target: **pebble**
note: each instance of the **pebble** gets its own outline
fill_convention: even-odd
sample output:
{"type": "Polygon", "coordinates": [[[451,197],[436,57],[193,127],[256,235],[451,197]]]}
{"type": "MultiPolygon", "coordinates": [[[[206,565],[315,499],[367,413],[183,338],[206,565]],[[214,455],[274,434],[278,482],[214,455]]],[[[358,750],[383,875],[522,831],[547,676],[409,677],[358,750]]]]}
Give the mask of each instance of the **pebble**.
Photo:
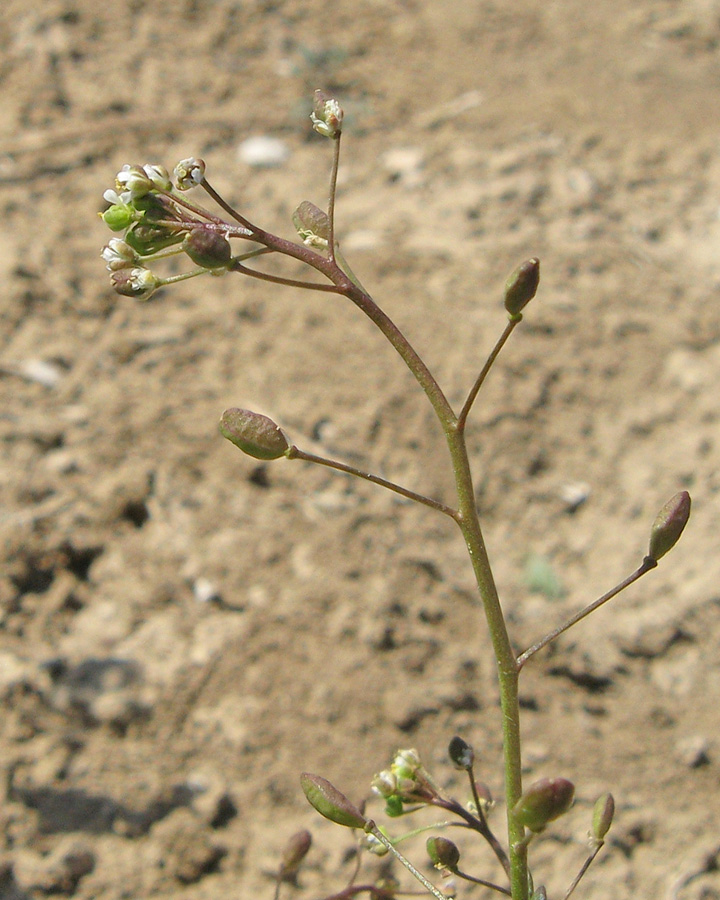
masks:
{"type": "Polygon", "coordinates": [[[255,135],[241,142],[238,148],[238,158],[243,162],[253,167],[266,168],[282,166],[290,156],[290,149],[286,143],[280,139],[264,135],[255,135]]]}

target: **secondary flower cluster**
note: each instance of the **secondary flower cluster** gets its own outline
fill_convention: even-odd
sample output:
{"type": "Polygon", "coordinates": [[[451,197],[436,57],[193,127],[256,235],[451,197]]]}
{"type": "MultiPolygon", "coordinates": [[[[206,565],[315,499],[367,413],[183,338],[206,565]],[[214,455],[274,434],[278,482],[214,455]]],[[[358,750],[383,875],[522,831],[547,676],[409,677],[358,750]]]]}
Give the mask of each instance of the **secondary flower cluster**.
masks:
{"type": "Polygon", "coordinates": [[[180,193],[205,182],[205,164],[201,159],[189,158],[178,163],[174,170],[175,187],[166,168],[160,165],[126,165],[116,174],[115,188],[105,191],[103,198],[110,206],[100,215],[111,231],[122,234],[109,240],[102,252],[114,288],[119,294],[147,300],[160,286],[205,273],[222,274],[230,268],[233,261],[229,237],[248,237],[250,233],[246,228],[228,223],[186,200],[180,193]],[[158,277],[149,267],[148,262],[184,253],[199,267],[191,272],[165,278],[158,277]]]}
{"type": "Polygon", "coordinates": [[[404,814],[404,804],[427,804],[440,797],[438,789],[423,766],[417,751],[413,749],[398,750],[390,768],[377,774],[372,781],[372,789],[386,800],[386,814],[394,817],[404,814]]]}

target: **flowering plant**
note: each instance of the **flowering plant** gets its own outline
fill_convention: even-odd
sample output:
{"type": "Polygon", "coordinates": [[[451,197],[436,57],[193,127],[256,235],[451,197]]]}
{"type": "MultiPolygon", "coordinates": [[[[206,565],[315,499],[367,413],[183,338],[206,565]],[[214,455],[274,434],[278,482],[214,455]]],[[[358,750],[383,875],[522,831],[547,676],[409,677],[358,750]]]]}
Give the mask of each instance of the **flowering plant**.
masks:
{"type": "MultiPolygon", "coordinates": [[[[445,875],[442,890],[422,873],[397,847],[406,836],[392,837],[323,777],[305,773],[300,780],[309,802],[327,819],[360,832],[361,846],[374,853],[392,854],[436,900],[445,900],[452,878],[474,883],[517,900],[543,900],[547,891],[530,869],[528,852],[533,839],[572,806],[575,787],[564,777],[545,778],[523,786],[519,677],[530,659],[559,636],[656,567],[680,537],[690,514],[690,496],[683,490],[662,508],[652,527],[648,549],[635,570],[615,586],[520,652],[512,641],[485,545],[466,443],[466,423],[491,368],[539,289],[540,263],[534,256],[521,263],[509,277],[504,288],[505,326],[457,412],[431,372],[407,338],[361,284],[343,256],[335,232],[335,202],[344,110],[335,98],[317,91],[311,119],[315,130],[333,143],[328,202],[325,210],[305,200],[292,217],[300,240],[295,242],[266,231],[229,205],[209,183],[202,159],[185,159],[174,167],[174,184],[166,169],[158,165],[127,165],[117,174],[115,187],[104,194],[108,207],[101,216],[111,230],[123,236],[112,238],[102,252],[116,292],[147,301],[161,288],[192,277],[240,274],[274,284],[341,295],[350,301],[373,322],[404,361],[430,403],[443,430],[455,478],[456,497],[450,504],[355,467],[301,450],[276,423],[256,411],[227,409],[220,421],[220,433],[246,454],[262,460],[283,458],[304,460],[361,478],[428,507],[455,522],[466,544],[497,667],[503,739],[505,838],[499,838],[489,820],[493,805],[488,787],[475,779],[475,755],[471,745],[458,736],[449,742],[449,760],[468,777],[468,803],[444,795],[413,749],[399,750],[390,767],[376,775],[371,788],[384,801],[386,814],[392,821],[423,808],[437,809],[490,845],[500,877],[478,877],[460,868],[461,850],[445,836],[431,835],[426,845],[430,863],[445,875]],[[254,259],[278,254],[302,262],[311,278],[294,279],[253,267],[254,259]],[[163,278],[149,267],[176,255],[190,259],[193,269],[163,278]],[[228,218],[224,218],[187,199],[189,189],[203,189],[228,218]],[[233,252],[233,241],[244,243],[243,252],[233,252]]],[[[607,792],[596,800],[590,826],[590,847],[586,859],[562,896],[569,897],[602,847],[614,814],[614,799],[607,792]]],[[[309,835],[302,831],[289,841],[276,884],[293,881],[310,844],[309,835]]],[[[349,897],[365,892],[381,900],[391,900],[401,889],[387,880],[365,885],[355,880],[335,897],[349,897]]],[[[445,820],[431,828],[445,828],[451,823],[445,820]]]]}

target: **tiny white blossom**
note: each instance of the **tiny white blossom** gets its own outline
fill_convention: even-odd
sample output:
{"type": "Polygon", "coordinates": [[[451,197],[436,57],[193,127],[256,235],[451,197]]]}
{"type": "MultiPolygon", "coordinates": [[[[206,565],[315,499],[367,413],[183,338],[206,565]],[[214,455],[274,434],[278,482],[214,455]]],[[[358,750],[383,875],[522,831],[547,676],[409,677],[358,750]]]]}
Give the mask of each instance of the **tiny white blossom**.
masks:
{"type": "Polygon", "coordinates": [[[174,175],[176,179],[177,187],[180,191],[185,191],[199,185],[204,181],[205,173],[205,162],[201,159],[192,157],[180,161],[174,168],[174,175]]]}
{"type": "Polygon", "coordinates": [[[321,91],[316,91],[314,107],[311,117],[314,130],[326,137],[336,137],[340,135],[344,113],[342,108],[336,99],[328,96],[321,91]]]}
{"type": "Polygon", "coordinates": [[[153,182],[144,170],[138,166],[125,165],[116,176],[116,183],[119,189],[125,188],[132,199],[138,199],[147,195],[154,187],[153,182]]]}
{"type": "Polygon", "coordinates": [[[101,255],[106,262],[108,271],[115,271],[132,266],[137,260],[137,254],[126,242],[118,238],[112,238],[104,248],[101,255]]]}
{"type": "Polygon", "coordinates": [[[127,205],[132,198],[131,192],[127,191],[120,193],[113,189],[109,189],[104,192],[103,197],[107,202],[113,205],[127,205]]]}

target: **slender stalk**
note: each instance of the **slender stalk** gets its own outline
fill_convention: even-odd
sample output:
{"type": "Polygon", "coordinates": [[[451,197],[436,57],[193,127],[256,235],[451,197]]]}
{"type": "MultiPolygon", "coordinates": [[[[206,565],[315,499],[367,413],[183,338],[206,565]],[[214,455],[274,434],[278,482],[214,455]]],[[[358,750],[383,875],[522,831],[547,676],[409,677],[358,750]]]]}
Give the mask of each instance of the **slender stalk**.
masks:
{"type": "Polygon", "coordinates": [[[409,499],[439,511],[456,520],[458,515],[457,511],[440,502],[405,488],[379,476],[365,472],[352,466],[303,451],[293,445],[285,454],[288,459],[298,459],[322,465],[360,478],[385,488],[409,499]]]}
{"type": "Polygon", "coordinates": [[[521,320],[521,318],[510,319],[488,358],[469,393],[461,412],[458,417],[458,429],[463,430],[465,426],[468,415],[480,389],[491,368],[500,352],[514,329],[521,320]]]}
{"type": "Polygon", "coordinates": [[[448,801],[441,799],[436,799],[432,804],[452,812],[459,817],[464,819],[464,823],[458,823],[458,825],[472,829],[481,835],[488,843],[505,871],[506,875],[510,878],[510,863],[507,855],[490,828],[485,817],[479,809],[479,814],[475,816],[455,801],[448,801]]]}
{"type": "Polygon", "coordinates": [[[398,860],[423,886],[428,891],[438,900],[448,900],[420,871],[416,869],[404,855],[397,850],[390,839],[378,828],[374,822],[368,821],[365,827],[365,831],[369,832],[393,854],[398,860]]]}
{"type": "Polygon", "coordinates": [[[248,220],[240,214],[223,199],[204,177],[201,185],[204,189],[218,205],[234,219],[246,228],[252,233],[256,232],[256,227],[248,220]]]}
{"type": "Polygon", "coordinates": [[[593,849],[588,857],[583,864],[577,875],[564,895],[563,900],[568,900],[598,854],[604,845],[604,841],[600,841],[593,849]]]}
{"type": "Polygon", "coordinates": [[[459,877],[470,882],[486,887],[508,896],[511,896],[511,891],[506,888],[484,879],[479,878],[465,873],[458,869],[456,869],[454,873],[459,877]]]}
{"type": "Polygon", "coordinates": [[[612,589],[571,617],[567,621],[550,632],[523,652],[517,659],[518,668],[522,668],[529,658],[601,606],[617,595],[645,574],[657,566],[657,561],[649,557],[645,557],[640,567],[633,573],[612,589]]]}
{"type": "Polygon", "coordinates": [[[312,290],[320,292],[339,293],[338,288],[332,284],[321,284],[306,282],[299,280],[286,278],[266,273],[244,266],[236,256],[229,271],[234,271],[261,280],[277,284],[294,287],[312,290]]]}
{"type": "Polygon", "coordinates": [[[330,181],[328,209],[329,228],[328,245],[329,259],[335,263],[335,206],[337,187],[337,179],[339,166],[339,162],[341,131],[334,136],[333,143],[333,157],[330,181]]]}

